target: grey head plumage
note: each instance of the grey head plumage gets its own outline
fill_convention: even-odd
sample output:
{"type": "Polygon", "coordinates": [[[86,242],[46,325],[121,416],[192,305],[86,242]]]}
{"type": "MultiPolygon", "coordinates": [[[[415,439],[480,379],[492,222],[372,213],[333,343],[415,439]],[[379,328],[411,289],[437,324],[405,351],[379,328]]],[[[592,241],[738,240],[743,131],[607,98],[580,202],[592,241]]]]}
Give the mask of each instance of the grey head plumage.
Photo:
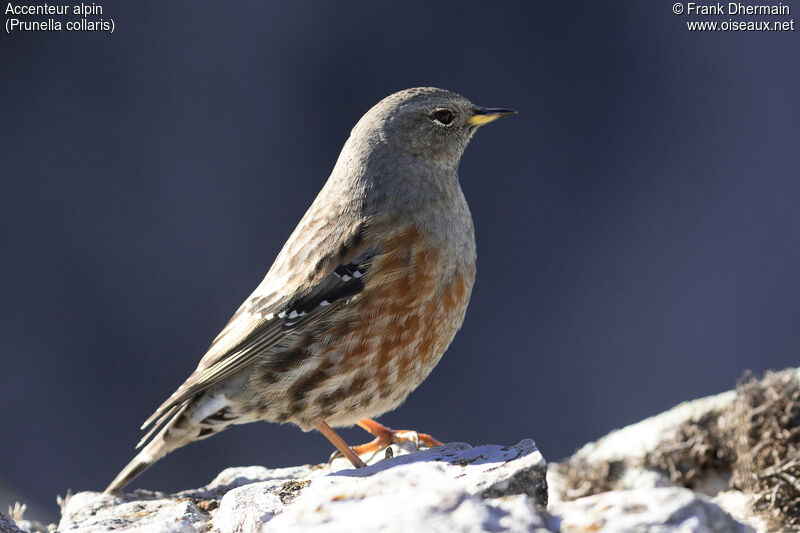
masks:
{"type": "Polygon", "coordinates": [[[467,145],[478,127],[499,117],[514,113],[514,111],[503,109],[487,109],[475,105],[461,95],[442,89],[431,87],[419,87],[399,91],[381,100],[362,117],[352,131],[349,142],[368,143],[373,150],[381,145],[397,154],[403,153],[422,158],[431,162],[456,167],[467,145]]]}

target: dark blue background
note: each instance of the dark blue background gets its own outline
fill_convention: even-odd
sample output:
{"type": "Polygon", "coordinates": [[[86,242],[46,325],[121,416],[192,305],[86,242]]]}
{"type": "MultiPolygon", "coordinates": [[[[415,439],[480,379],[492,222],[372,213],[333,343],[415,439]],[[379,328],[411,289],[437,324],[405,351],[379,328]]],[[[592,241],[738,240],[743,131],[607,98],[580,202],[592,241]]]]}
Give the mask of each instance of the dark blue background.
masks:
{"type": "MultiPolygon", "coordinates": [[[[56,517],[55,494],[104,487],[132,456],[140,424],[191,371],[216,333],[257,283],[323,183],[354,122],[381,97],[405,87],[431,84],[460,92],[480,105],[516,108],[520,114],[480,130],[461,163],[461,180],[476,222],[479,274],[464,327],[435,371],[401,408],[381,419],[389,425],[429,431],[442,440],[509,444],[533,436],[548,459],[559,459],[590,439],[686,400],[731,388],[743,371],[795,366],[800,348],[800,232],[798,150],[800,143],[800,33],[691,33],[668,1],[568,2],[201,2],[103,2],[117,26],[115,34],[4,34],[0,43],[2,295],[0,323],[0,479],[56,517]]],[[[288,426],[250,424],[180,450],[153,467],[133,485],[170,491],[204,484],[225,466],[256,464],[275,466],[324,461],[332,449],[324,437],[288,426]]],[[[355,444],[368,436],[352,429],[344,436],[355,444]]]]}

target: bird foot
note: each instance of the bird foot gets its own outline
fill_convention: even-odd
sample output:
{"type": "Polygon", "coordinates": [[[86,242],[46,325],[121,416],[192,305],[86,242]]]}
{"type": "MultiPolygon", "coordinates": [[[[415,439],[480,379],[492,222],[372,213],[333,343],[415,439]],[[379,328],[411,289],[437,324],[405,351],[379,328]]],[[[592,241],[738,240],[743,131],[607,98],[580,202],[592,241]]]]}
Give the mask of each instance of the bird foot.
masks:
{"type": "MultiPolygon", "coordinates": [[[[375,436],[375,439],[367,443],[360,445],[351,448],[354,453],[359,456],[366,454],[374,454],[386,449],[388,459],[393,456],[390,446],[396,444],[407,442],[413,443],[418,450],[422,444],[427,447],[432,447],[441,446],[442,443],[430,435],[412,430],[393,430],[371,419],[364,419],[357,422],[358,426],[375,436]]],[[[338,457],[342,456],[341,452],[337,450],[330,456],[329,465],[338,457]]]]}
{"type": "Polygon", "coordinates": [[[371,419],[365,419],[358,422],[359,426],[376,437],[372,441],[358,446],[353,447],[353,451],[359,455],[378,452],[388,447],[392,444],[396,444],[406,442],[412,442],[417,449],[422,445],[429,447],[433,447],[442,445],[442,443],[428,434],[419,432],[412,430],[393,430],[371,419]]]}

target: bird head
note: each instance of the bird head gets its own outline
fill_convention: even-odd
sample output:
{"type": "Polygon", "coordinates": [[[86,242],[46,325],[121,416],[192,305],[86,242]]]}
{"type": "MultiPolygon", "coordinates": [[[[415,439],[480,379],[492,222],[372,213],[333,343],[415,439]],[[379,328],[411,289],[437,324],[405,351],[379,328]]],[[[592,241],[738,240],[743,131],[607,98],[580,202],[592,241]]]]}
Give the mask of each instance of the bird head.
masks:
{"type": "Polygon", "coordinates": [[[409,153],[434,162],[457,166],[463,152],[477,128],[502,117],[517,113],[508,109],[486,108],[477,106],[462,96],[439,88],[424,87],[403,90],[386,97],[365,114],[354,129],[353,133],[366,134],[375,141],[377,137],[397,150],[409,153]]]}

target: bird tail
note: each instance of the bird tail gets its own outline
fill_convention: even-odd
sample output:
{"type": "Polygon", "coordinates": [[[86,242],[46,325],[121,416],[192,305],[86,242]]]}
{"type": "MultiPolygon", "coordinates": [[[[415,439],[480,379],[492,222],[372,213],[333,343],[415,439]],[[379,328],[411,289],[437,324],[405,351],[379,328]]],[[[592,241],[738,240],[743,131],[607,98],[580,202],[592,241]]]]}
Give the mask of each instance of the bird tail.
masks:
{"type": "MultiPolygon", "coordinates": [[[[113,493],[118,491],[128,484],[135,478],[160,459],[172,451],[196,439],[198,431],[192,431],[194,424],[186,413],[192,402],[187,402],[179,408],[174,408],[164,416],[160,422],[172,415],[170,419],[152,439],[116,477],[106,489],[105,493],[113,493]]],[[[143,445],[161,424],[157,424],[138,444],[137,449],[143,445]]]]}
{"type": "Polygon", "coordinates": [[[106,493],[112,493],[121,489],[150,466],[172,451],[194,441],[207,438],[225,429],[233,424],[251,421],[240,416],[237,407],[223,394],[209,394],[187,400],[182,404],[173,406],[159,416],[157,420],[136,447],[138,449],[147,443],[131,462],[126,466],[105,490],[106,493]]]}

